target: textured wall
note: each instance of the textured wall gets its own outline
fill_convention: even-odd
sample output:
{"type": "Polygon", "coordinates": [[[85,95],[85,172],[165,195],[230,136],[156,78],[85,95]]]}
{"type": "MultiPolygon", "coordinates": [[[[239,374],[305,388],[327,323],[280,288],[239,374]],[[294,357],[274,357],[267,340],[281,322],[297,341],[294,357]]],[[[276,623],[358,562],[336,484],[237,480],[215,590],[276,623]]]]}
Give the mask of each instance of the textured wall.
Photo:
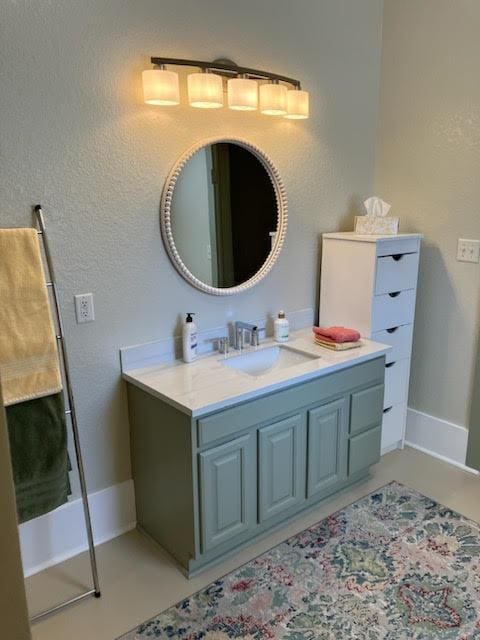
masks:
{"type": "Polygon", "coordinates": [[[476,0],[385,0],[384,10],[380,118],[376,172],[376,190],[393,205],[393,212],[401,217],[403,230],[423,233],[425,237],[421,261],[410,397],[410,406],[461,425],[467,425],[472,390],[479,307],[479,265],[456,262],[456,244],[459,237],[480,239],[480,92],[479,71],[480,49],[480,3],[476,0]]]}
{"type": "Polygon", "coordinates": [[[5,0],[2,5],[0,48],[3,87],[0,96],[1,148],[1,226],[28,225],[30,205],[41,201],[47,217],[64,310],[90,488],[100,488],[130,477],[126,399],[119,369],[118,348],[171,335],[179,330],[180,313],[196,310],[199,327],[212,327],[231,319],[315,306],[317,298],[319,233],[351,226],[354,209],[372,191],[379,76],[382,0],[240,0],[64,0],[5,0]],[[175,273],[162,246],[158,221],[160,196],[166,174],[181,153],[194,142],[213,135],[240,136],[260,146],[278,166],[286,186],[291,211],[287,242],[277,266],[259,286],[240,296],[219,299],[194,290],[175,273]],[[312,118],[304,123],[224,110],[209,112],[184,107],[165,109],[142,104],[140,73],[152,54],[211,59],[226,56],[242,64],[300,77],[311,92],[312,118]],[[72,294],[91,291],[95,294],[96,323],[75,325],[72,294]]]}

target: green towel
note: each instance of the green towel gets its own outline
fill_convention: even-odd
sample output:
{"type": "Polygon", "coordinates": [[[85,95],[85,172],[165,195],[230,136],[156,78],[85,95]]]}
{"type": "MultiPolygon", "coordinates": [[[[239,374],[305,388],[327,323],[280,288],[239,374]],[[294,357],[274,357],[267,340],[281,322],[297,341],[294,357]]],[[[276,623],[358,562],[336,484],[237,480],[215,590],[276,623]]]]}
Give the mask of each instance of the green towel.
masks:
{"type": "Polygon", "coordinates": [[[19,522],[24,522],[49,512],[68,501],[68,496],[71,492],[68,473],[70,468],[67,449],[67,434],[63,395],[62,392],[8,406],[6,410],[19,522]]]}

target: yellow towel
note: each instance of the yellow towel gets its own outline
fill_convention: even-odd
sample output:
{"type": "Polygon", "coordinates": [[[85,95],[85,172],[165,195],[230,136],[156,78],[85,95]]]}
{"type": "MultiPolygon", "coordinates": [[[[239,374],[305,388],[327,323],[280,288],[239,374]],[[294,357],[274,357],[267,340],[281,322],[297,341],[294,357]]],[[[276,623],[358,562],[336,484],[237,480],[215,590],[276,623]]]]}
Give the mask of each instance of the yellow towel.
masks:
{"type": "Polygon", "coordinates": [[[57,347],[37,233],[35,229],[0,229],[0,376],[2,381],[5,406],[57,393],[62,389],[62,384],[57,347]]]}

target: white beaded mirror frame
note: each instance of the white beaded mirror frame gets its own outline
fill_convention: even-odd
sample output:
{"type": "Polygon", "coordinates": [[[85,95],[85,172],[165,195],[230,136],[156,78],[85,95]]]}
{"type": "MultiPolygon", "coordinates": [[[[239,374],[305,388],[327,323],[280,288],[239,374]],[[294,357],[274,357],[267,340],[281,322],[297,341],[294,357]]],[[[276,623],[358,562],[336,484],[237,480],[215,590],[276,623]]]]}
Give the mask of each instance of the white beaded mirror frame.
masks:
{"type": "Polygon", "coordinates": [[[240,138],[225,138],[220,137],[206,140],[196,144],[186,151],[175,164],[167,177],[161,200],[160,219],[162,236],[169,256],[177,271],[192,285],[198,289],[212,295],[223,296],[232,295],[246,291],[261,281],[271,270],[277,260],[285,240],[288,217],[287,202],[285,189],[278,171],[269,157],[258,147],[240,138]],[[273,246],[266,260],[254,276],[242,283],[233,287],[221,288],[211,286],[198,279],[185,265],[178,251],[173,238],[171,218],[172,213],[171,208],[174,189],[180,174],[186,164],[194,154],[202,148],[214,143],[229,143],[236,144],[250,151],[261,162],[270,178],[274,190],[277,207],[277,229],[273,246]]]}

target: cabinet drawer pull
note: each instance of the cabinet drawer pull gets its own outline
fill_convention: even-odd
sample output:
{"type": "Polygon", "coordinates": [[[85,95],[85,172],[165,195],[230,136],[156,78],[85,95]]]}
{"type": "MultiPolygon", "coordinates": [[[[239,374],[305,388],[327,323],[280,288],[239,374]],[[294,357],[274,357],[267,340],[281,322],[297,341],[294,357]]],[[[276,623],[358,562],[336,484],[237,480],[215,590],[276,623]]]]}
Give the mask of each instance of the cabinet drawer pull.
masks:
{"type": "Polygon", "coordinates": [[[394,298],[400,295],[401,291],[395,291],[397,292],[392,292],[388,293],[389,296],[393,298],[394,298]]]}
{"type": "Polygon", "coordinates": [[[396,332],[399,328],[398,326],[396,327],[394,327],[386,329],[386,331],[390,334],[392,334],[396,332]]]}
{"type": "Polygon", "coordinates": [[[385,364],[385,368],[390,368],[394,366],[395,364],[395,362],[393,362],[385,364]]]}
{"type": "Polygon", "coordinates": [[[394,261],[398,261],[397,262],[401,260],[405,254],[395,254],[391,256],[394,261]]]}
{"type": "Polygon", "coordinates": [[[386,414],[392,410],[393,406],[390,406],[390,407],[383,409],[383,414],[386,414]]]}

